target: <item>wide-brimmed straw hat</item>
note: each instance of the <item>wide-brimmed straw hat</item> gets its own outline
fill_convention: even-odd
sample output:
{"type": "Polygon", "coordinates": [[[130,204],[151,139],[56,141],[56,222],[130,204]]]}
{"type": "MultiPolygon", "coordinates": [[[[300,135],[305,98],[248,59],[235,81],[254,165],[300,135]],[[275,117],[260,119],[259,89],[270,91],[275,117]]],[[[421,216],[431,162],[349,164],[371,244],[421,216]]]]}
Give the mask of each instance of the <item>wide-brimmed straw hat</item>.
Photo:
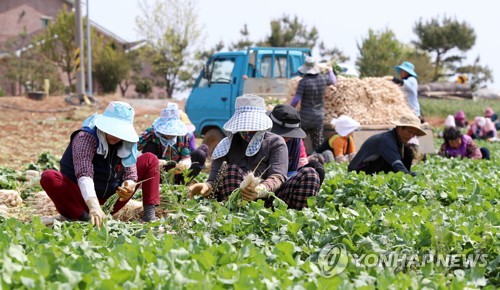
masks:
{"type": "Polygon", "coordinates": [[[300,138],[302,139],[306,137],[306,133],[300,128],[300,121],[301,123],[300,115],[296,109],[289,105],[283,104],[278,104],[271,112],[267,112],[273,123],[272,132],[283,137],[292,138],[300,138]]]}
{"type": "Polygon", "coordinates": [[[320,73],[320,69],[314,58],[310,56],[307,56],[303,65],[298,69],[300,73],[305,74],[318,74],[320,73]]]}
{"type": "Polygon", "coordinates": [[[392,123],[398,127],[411,127],[417,130],[417,136],[422,136],[426,135],[426,133],[420,126],[420,120],[417,116],[412,114],[408,114],[408,115],[401,116],[401,118],[397,121],[392,121],[392,123]]]}
{"type": "Polygon", "coordinates": [[[406,61],[401,64],[402,65],[396,66],[395,67],[396,71],[399,75],[401,69],[402,70],[406,71],[409,74],[415,77],[417,77],[417,75],[415,71],[414,70],[414,65],[410,62],[406,61]]]}
{"type": "Polygon", "coordinates": [[[336,119],[332,119],[331,124],[333,127],[334,125],[335,130],[339,135],[344,137],[350,134],[354,131],[358,129],[360,127],[360,123],[356,121],[350,117],[345,115],[343,115],[336,119]]]}
{"type": "Polygon", "coordinates": [[[139,140],[138,135],[134,128],[133,123],[135,113],[133,109],[130,104],[124,102],[116,101],[112,101],[107,107],[103,114],[95,116],[95,126],[100,130],[108,134],[121,139],[125,141],[134,143],[139,140]]]}
{"type": "Polygon", "coordinates": [[[237,132],[260,131],[265,131],[272,128],[272,121],[266,114],[266,107],[264,99],[256,95],[246,94],[236,98],[235,106],[235,114],[224,124],[223,129],[228,132],[234,133],[237,132]]]}
{"type": "Polygon", "coordinates": [[[177,103],[168,103],[166,108],[161,111],[160,117],[153,122],[152,126],[155,131],[164,135],[175,136],[183,136],[187,134],[186,126],[180,119],[179,111],[177,103]]]}

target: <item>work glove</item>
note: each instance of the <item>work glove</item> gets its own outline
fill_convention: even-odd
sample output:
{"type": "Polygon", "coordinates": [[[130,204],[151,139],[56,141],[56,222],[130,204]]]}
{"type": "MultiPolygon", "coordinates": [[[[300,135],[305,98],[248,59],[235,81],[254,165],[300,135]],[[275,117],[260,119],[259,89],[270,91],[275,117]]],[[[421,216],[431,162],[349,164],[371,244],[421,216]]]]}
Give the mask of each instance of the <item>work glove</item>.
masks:
{"type": "Polygon", "coordinates": [[[196,183],[188,188],[189,190],[189,192],[188,197],[192,197],[196,195],[200,195],[206,197],[210,195],[212,191],[212,185],[208,183],[196,183]]]}
{"type": "Polygon", "coordinates": [[[105,214],[102,210],[98,200],[96,196],[85,201],[89,209],[89,213],[91,224],[98,227],[101,227],[105,218],[105,214]]]}
{"type": "Polygon", "coordinates": [[[159,159],[159,167],[161,168],[167,165],[168,163],[167,161],[163,159],[159,159]]]}
{"type": "Polygon", "coordinates": [[[385,80],[392,81],[393,81],[394,77],[392,76],[385,76],[383,77],[385,80]]]}
{"type": "Polygon", "coordinates": [[[116,192],[120,197],[119,201],[124,201],[130,199],[132,196],[135,190],[136,184],[134,181],[130,180],[127,180],[123,182],[121,186],[117,188],[116,192]]]}
{"type": "Polygon", "coordinates": [[[267,198],[269,195],[266,188],[263,184],[259,184],[256,188],[251,187],[247,187],[243,189],[241,189],[242,196],[244,200],[249,201],[253,201],[260,198],[267,198]]]}
{"type": "Polygon", "coordinates": [[[357,153],[349,153],[348,156],[348,160],[349,162],[353,160],[356,154],[357,153]]]}

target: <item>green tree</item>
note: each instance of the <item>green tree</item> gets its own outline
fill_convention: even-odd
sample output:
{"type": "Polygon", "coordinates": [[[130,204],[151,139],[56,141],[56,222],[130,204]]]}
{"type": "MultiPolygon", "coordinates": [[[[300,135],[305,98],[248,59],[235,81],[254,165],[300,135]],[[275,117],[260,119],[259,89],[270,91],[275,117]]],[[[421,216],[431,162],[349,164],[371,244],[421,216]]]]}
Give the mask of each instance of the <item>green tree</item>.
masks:
{"type": "Polygon", "coordinates": [[[47,59],[51,61],[65,73],[68,79],[68,84],[72,85],[74,66],[73,56],[76,48],[75,37],[75,26],[74,13],[68,12],[66,8],[60,9],[60,11],[56,19],[48,25],[41,36],[36,40],[40,45],[40,50],[47,59]]]}
{"type": "Polygon", "coordinates": [[[122,48],[117,45],[114,41],[105,41],[101,35],[96,37],[101,40],[96,43],[101,45],[95,45],[93,51],[93,64],[92,69],[93,76],[100,85],[104,93],[115,93],[118,84],[127,77],[128,73],[132,68],[132,65],[122,48]]]}
{"type": "Polygon", "coordinates": [[[475,90],[486,87],[485,83],[489,81],[493,81],[492,70],[487,66],[481,66],[479,63],[481,58],[478,56],[473,63],[474,64],[462,66],[457,68],[457,73],[464,73],[469,75],[469,82],[472,90],[475,90]]]}
{"type": "MultiPolygon", "coordinates": [[[[404,61],[408,61],[414,64],[416,73],[418,74],[418,83],[423,84],[431,82],[433,77],[434,67],[430,55],[425,51],[420,50],[411,45],[406,44],[402,44],[402,53],[401,57],[397,60],[395,64],[400,64],[404,61]]],[[[395,73],[394,69],[392,73],[395,73]]]]}
{"type": "Polygon", "coordinates": [[[247,24],[244,24],[244,26],[240,31],[241,39],[234,43],[228,48],[231,50],[243,50],[254,45],[254,43],[249,37],[250,34],[248,30],[247,24]]]}
{"type": "Polygon", "coordinates": [[[476,39],[476,35],[473,28],[465,22],[459,22],[458,20],[449,18],[445,16],[442,20],[435,18],[425,22],[421,19],[415,23],[413,30],[419,39],[414,42],[417,47],[421,49],[435,54],[434,65],[434,73],[431,81],[436,81],[446,74],[446,69],[449,65],[453,66],[454,63],[461,61],[464,57],[460,55],[449,55],[455,48],[464,53],[471,49],[475,43],[476,39]],[[441,70],[444,66],[445,70],[441,70]]]}
{"type": "Polygon", "coordinates": [[[139,78],[142,68],[142,64],[140,58],[140,51],[136,50],[131,50],[133,51],[128,51],[125,55],[125,59],[129,64],[131,69],[128,70],[126,74],[120,82],[119,85],[120,91],[122,96],[125,96],[126,92],[131,84],[134,84],[139,78]]]}
{"type": "MultiPolygon", "coordinates": [[[[48,79],[50,83],[50,93],[58,93],[62,92],[63,86],[59,73],[54,65],[41,54],[37,47],[37,43],[30,42],[27,33],[23,32],[19,36],[7,41],[6,48],[9,55],[5,62],[5,78],[9,80],[17,83],[20,88],[24,88],[25,91],[41,91],[44,87],[44,80],[48,79]]],[[[22,89],[16,93],[23,94],[22,89]]]]}
{"type": "Polygon", "coordinates": [[[183,90],[187,88],[187,85],[192,78],[194,68],[198,61],[195,57],[196,52],[200,50],[203,39],[202,30],[198,23],[198,16],[196,12],[196,4],[194,0],[156,0],[153,5],[148,5],[147,0],[141,0],[139,4],[142,14],[136,20],[140,32],[145,38],[146,45],[143,50],[143,59],[151,63],[156,76],[160,76],[165,78],[165,85],[167,93],[167,98],[171,98],[175,90],[183,90]]]}
{"type": "Polygon", "coordinates": [[[338,48],[337,47],[331,48],[327,48],[323,41],[318,45],[319,50],[319,54],[322,61],[326,61],[331,62],[338,64],[339,63],[343,63],[349,61],[350,58],[346,55],[338,48]]]}
{"type": "Polygon", "coordinates": [[[271,34],[257,44],[260,46],[279,47],[307,47],[312,48],[316,46],[316,43],[319,37],[317,29],[314,26],[310,29],[301,21],[295,15],[292,19],[287,15],[285,15],[280,18],[271,21],[271,34]]]}
{"type": "Polygon", "coordinates": [[[377,32],[369,28],[368,36],[359,43],[357,45],[359,52],[359,56],[356,61],[356,65],[361,77],[392,75],[394,72],[394,65],[397,64],[403,55],[403,51],[401,43],[397,40],[394,34],[391,30],[387,29],[384,31],[377,32]]]}

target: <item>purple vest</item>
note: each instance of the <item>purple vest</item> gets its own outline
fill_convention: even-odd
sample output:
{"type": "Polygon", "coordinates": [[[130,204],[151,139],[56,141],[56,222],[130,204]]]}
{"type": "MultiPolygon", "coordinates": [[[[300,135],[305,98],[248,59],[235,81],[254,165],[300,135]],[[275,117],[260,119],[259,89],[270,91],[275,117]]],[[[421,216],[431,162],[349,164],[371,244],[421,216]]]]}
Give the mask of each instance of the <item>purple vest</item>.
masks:
{"type": "Polygon", "coordinates": [[[446,145],[446,151],[448,155],[448,156],[453,157],[461,156],[463,157],[467,157],[466,147],[467,145],[467,141],[464,134],[461,137],[461,144],[459,148],[453,148],[447,144],[446,145]]]}

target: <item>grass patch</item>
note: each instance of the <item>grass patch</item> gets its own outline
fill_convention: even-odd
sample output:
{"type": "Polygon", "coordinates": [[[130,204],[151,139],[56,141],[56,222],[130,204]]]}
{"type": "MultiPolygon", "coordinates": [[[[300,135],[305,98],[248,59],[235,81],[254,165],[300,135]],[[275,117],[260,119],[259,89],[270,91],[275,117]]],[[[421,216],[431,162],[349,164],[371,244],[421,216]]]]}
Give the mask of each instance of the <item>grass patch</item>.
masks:
{"type": "Polygon", "coordinates": [[[451,100],[439,99],[423,98],[419,98],[419,102],[421,107],[422,113],[425,117],[445,118],[449,115],[453,115],[459,110],[463,110],[466,114],[468,120],[473,120],[475,116],[483,116],[484,111],[487,107],[491,107],[496,113],[500,108],[500,100],[490,99],[471,100],[467,99],[461,100],[451,100]]]}

